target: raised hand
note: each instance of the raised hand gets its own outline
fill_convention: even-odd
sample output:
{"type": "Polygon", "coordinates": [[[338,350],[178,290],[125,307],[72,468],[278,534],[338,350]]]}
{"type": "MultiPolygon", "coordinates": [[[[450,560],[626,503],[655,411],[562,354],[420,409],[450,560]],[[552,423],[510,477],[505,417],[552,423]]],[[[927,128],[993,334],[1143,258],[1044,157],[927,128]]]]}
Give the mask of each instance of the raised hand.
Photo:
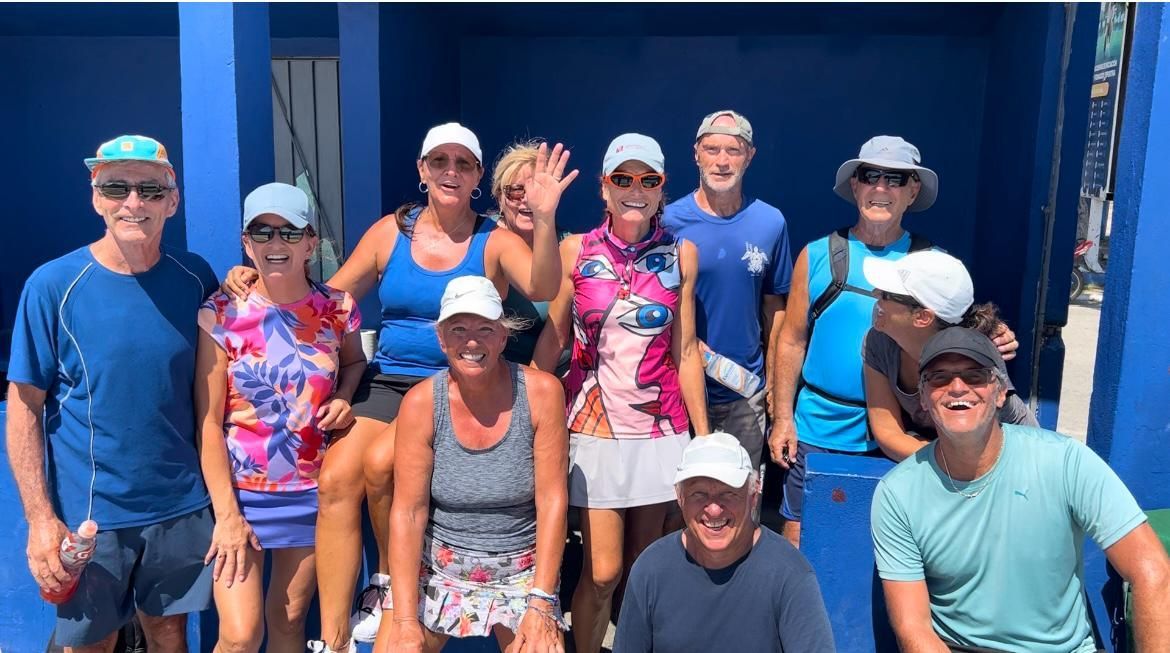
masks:
{"type": "Polygon", "coordinates": [[[580,172],[575,169],[565,175],[565,170],[570,154],[560,143],[555,144],[550,154],[546,142],[539,146],[533,178],[526,188],[526,199],[528,207],[533,213],[533,220],[551,225],[555,222],[555,212],[563,192],[580,172]]]}
{"type": "Polygon", "coordinates": [[[232,298],[238,298],[247,296],[251,289],[251,287],[259,277],[259,273],[255,269],[244,266],[234,266],[229,271],[221,285],[220,289],[232,298]]]}

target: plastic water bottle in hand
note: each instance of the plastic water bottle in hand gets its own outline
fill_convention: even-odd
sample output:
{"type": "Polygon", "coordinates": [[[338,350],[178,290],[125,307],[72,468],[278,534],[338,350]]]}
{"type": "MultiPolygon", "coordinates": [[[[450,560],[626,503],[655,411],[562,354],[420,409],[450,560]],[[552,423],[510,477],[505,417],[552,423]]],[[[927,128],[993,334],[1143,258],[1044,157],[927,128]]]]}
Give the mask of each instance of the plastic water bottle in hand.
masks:
{"type": "Polygon", "coordinates": [[[98,524],[92,520],[86,520],[81,524],[76,533],[71,533],[62,540],[60,551],[60,559],[63,567],[71,578],[70,582],[58,591],[54,592],[41,588],[41,597],[53,604],[61,604],[72,598],[78,586],[81,574],[91,558],[95,549],[98,524]]]}
{"type": "Polygon", "coordinates": [[[732,360],[711,350],[704,342],[701,348],[706,375],[728,388],[747,398],[754,396],[759,390],[762,383],[761,378],[732,360]]]}

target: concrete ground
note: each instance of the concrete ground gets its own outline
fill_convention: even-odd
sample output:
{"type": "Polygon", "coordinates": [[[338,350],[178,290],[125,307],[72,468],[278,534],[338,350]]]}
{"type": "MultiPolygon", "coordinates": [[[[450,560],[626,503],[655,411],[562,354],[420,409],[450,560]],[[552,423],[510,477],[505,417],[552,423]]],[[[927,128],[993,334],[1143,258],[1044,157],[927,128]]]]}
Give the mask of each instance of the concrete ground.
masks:
{"type": "Polygon", "coordinates": [[[1086,437],[1099,325],[1101,293],[1099,288],[1089,287],[1079,300],[1069,307],[1068,323],[1062,333],[1066,351],[1058,418],[1058,431],[1084,441],[1086,437]]]}

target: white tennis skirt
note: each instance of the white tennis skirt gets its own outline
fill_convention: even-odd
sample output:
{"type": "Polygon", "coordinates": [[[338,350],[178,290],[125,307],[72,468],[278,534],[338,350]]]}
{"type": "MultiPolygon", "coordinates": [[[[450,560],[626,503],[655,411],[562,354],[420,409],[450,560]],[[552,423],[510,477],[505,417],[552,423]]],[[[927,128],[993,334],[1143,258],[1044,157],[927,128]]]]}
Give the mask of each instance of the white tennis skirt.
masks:
{"type": "Polygon", "coordinates": [[[691,439],[689,434],[640,439],[603,438],[577,433],[570,433],[570,460],[569,501],[572,506],[592,508],[627,508],[673,501],[676,497],[673,482],[685,448],[691,439]]]}

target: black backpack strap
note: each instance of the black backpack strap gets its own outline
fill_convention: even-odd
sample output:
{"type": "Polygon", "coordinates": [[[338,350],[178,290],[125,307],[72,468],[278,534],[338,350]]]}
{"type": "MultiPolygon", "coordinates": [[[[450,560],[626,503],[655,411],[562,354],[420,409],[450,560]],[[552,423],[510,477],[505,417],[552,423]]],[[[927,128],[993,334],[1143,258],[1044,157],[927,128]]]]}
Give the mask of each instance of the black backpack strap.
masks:
{"type": "Polygon", "coordinates": [[[911,241],[909,249],[909,252],[914,252],[929,249],[933,247],[932,242],[924,236],[911,232],[911,241]]]}
{"type": "Polygon", "coordinates": [[[830,283],[811,306],[811,318],[808,330],[811,333],[816,321],[835,300],[845,288],[848,275],[849,265],[848,227],[843,227],[831,233],[828,237],[828,244],[831,274],[832,279],[830,283]]]}

